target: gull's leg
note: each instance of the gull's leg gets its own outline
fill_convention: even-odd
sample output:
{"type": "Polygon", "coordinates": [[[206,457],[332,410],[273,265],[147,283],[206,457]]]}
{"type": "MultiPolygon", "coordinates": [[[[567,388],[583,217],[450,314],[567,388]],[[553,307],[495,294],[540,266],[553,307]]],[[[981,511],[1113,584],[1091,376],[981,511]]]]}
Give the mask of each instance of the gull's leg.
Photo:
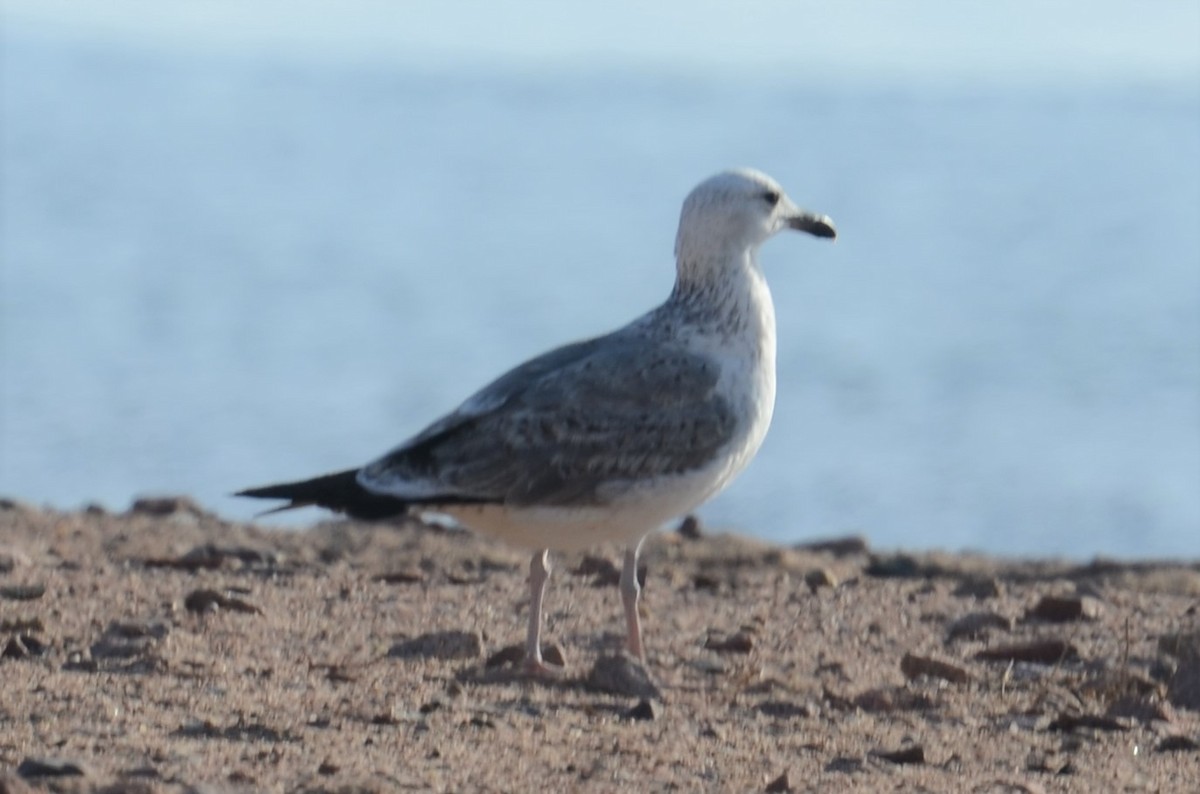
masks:
{"type": "Polygon", "coordinates": [[[551,570],[548,548],[535,553],[531,559],[529,580],[531,597],[529,611],[529,620],[524,665],[527,671],[537,673],[546,673],[553,672],[553,668],[548,667],[543,661],[540,644],[542,621],[542,608],[545,589],[551,570]]]}
{"type": "Polygon", "coordinates": [[[619,584],[626,618],[628,650],[635,658],[644,663],[645,659],[641,636],[640,620],[638,606],[640,588],[637,578],[637,565],[640,542],[625,550],[623,566],[619,584]]]}

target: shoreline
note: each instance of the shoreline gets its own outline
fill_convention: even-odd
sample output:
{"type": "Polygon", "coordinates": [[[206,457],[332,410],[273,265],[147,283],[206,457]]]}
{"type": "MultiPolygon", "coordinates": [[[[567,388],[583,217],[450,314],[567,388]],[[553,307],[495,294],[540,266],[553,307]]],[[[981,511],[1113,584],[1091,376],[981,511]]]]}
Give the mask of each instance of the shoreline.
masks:
{"type": "Polygon", "coordinates": [[[0,500],[0,668],[6,696],[0,706],[0,791],[281,791],[507,790],[548,785],[562,790],[861,791],[922,788],[938,791],[1188,790],[1200,776],[1200,561],[1037,560],[950,553],[875,553],[859,538],[786,547],[735,535],[657,533],[646,541],[643,616],[650,682],[632,680],[615,655],[623,631],[611,548],[584,555],[556,555],[547,597],[546,640],[567,662],[559,681],[531,681],[513,669],[511,648],[523,639],[528,554],[458,531],[329,520],[303,532],[224,521],[183,498],[143,500],[127,513],[45,510],[0,500]]]}

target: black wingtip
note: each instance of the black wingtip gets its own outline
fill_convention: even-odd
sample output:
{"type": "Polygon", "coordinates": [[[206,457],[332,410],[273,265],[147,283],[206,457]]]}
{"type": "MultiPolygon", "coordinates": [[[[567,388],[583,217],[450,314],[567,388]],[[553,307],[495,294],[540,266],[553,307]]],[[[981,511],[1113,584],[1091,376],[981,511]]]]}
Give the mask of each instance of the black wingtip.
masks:
{"type": "Polygon", "coordinates": [[[371,493],[361,486],[357,479],[358,469],[351,469],[306,480],[251,488],[236,492],[235,496],[254,498],[287,500],[288,504],[267,511],[259,515],[265,515],[310,506],[317,506],[364,520],[375,520],[393,517],[403,514],[407,508],[407,504],[398,498],[371,493]]]}

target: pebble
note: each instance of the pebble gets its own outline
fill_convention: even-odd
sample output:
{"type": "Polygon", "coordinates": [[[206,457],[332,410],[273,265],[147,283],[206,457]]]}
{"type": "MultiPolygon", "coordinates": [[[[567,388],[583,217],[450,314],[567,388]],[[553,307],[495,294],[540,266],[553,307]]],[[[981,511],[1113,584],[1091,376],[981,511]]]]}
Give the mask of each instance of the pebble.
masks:
{"type": "Polygon", "coordinates": [[[48,649],[49,644],[31,635],[25,634],[16,634],[10,638],[8,642],[0,653],[0,658],[13,659],[25,659],[40,656],[48,649]]]}
{"type": "Polygon", "coordinates": [[[0,587],[0,599],[20,601],[26,601],[37,600],[43,597],[45,593],[45,589],[44,585],[36,584],[31,585],[8,585],[0,587]]]}
{"type": "Polygon", "coordinates": [[[641,698],[637,704],[625,712],[625,717],[630,720],[645,721],[656,720],[662,715],[662,704],[656,699],[641,698]]]}
{"type": "Polygon", "coordinates": [[[1055,732],[1073,732],[1080,728],[1093,730],[1116,731],[1128,731],[1130,726],[1126,720],[1110,716],[1097,714],[1082,714],[1062,713],[1046,726],[1047,730],[1055,732]]]}
{"type": "Polygon", "coordinates": [[[181,513],[199,517],[208,513],[188,496],[164,496],[162,497],[144,497],[135,499],[129,509],[128,513],[162,517],[181,513]]]}
{"type": "Polygon", "coordinates": [[[1164,737],[1154,748],[1155,752],[1194,752],[1200,750],[1200,743],[1187,736],[1177,734],[1164,737]]]}
{"type": "Polygon", "coordinates": [[[778,719],[789,719],[810,718],[818,715],[820,710],[811,704],[780,700],[765,700],[758,703],[755,707],[758,712],[766,716],[778,719]]]}
{"type": "Polygon", "coordinates": [[[184,606],[189,611],[204,613],[217,611],[223,609],[245,613],[262,614],[259,608],[242,599],[225,595],[217,591],[209,589],[198,589],[191,592],[185,597],[184,606]]]}
{"type": "Polygon", "coordinates": [[[23,568],[32,565],[31,560],[27,554],[22,550],[12,545],[0,546],[0,573],[10,573],[14,570],[19,567],[23,568]]]}
{"type": "Polygon", "coordinates": [[[432,658],[445,660],[474,659],[483,656],[483,641],[479,631],[466,631],[452,630],[448,631],[426,633],[413,638],[397,642],[389,649],[387,656],[391,658],[432,658]]]}
{"type": "Polygon", "coordinates": [[[925,578],[931,575],[931,571],[927,567],[914,557],[906,554],[894,554],[887,556],[874,555],[864,571],[869,576],[877,578],[925,578]]]}
{"type": "Polygon", "coordinates": [[[688,515],[682,520],[677,529],[677,533],[682,537],[688,540],[698,540],[702,538],[703,534],[701,524],[698,518],[693,515],[688,515]]]}
{"type": "Polygon", "coordinates": [[[1001,597],[1002,592],[1000,584],[993,576],[986,578],[973,578],[963,580],[951,594],[956,597],[963,598],[969,597],[981,600],[1001,597]]]}
{"type": "Polygon", "coordinates": [[[1168,698],[1172,704],[1178,707],[1200,711],[1200,632],[1173,635],[1170,645],[1177,660],[1175,672],[1168,685],[1168,698]]]}
{"type": "Polygon", "coordinates": [[[1055,664],[1067,659],[1078,658],[1078,650],[1070,643],[1060,639],[1045,639],[1021,643],[1003,645],[985,649],[976,654],[975,658],[987,661],[1014,661],[1048,665],[1055,664]]]}
{"type": "Polygon", "coordinates": [[[804,575],[804,581],[813,593],[824,587],[835,588],[839,585],[839,579],[827,568],[821,567],[810,570],[804,575]]]}
{"type": "Polygon", "coordinates": [[[523,662],[525,655],[524,647],[520,645],[515,644],[504,647],[488,656],[484,663],[485,668],[508,667],[515,666],[523,662]]]}
{"type": "Polygon", "coordinates": [[[171,626],[163,620],[149,620],[145,621],[112,621],[99,640],[91,646],[90,651],[92,659],[118,658],[129,658],[143,655],[168,634],[171,626]]]}
{"type": "Polygon", "coordinates": [[[951,641],[959,639],[977,639],[986,638],[990,630],[996,629],[1008,632],[1014,627],[1012,619],[994,612],[988,612],[976,612],[970,613],[952,622],[947,628],[947,639],[951,641]]]}
{"type": "Polygon", "coordinates": [[[85,768],[76,762],[64,759],[27,757],[17,767],[17,775],[27,779],[53,777],[86,776],[85,768]]]}
{"type": "Polygon", "coordinates": [[[611,586],[615,587],[619,584],[620,576],[620,570],[610,559],[595,555],[585,555],[579,565],[570,572],[578,576],[589,576],[593,577],[592,585],[598,587],[611,586]]]}
{"type": "Polygon", "coordinates": [[[1035,606],[1027,611],[1025,619],[1056,623],[1062,623],[1083,620],[1096,620],[1102,612],[1102,605],[1096,598],[1089,596],[1047,596],[1042,597],[1035,606]]]}
{"type": "Polygon", "coordinates": [[[849,536],[842,538],[824,539],[795,545],[793,549],[817,553],[828,553],[835,557],[844,557],[868,553],[869,549],[867,540],[860,536],[849,536]]]}
{"type": "Polygon", "coordinates": [[[902,658],[900,664],[901,671],[907,678],[912,679],[923,676],[940,679],[959,684],[966,683],[970,680],[970,675],[966,669],[953,663],[928,657],[918,656],[907,652],[902,658]]]}
{"type": "Polygon", "coordinates": [[[865,691],[854,697],[851,702],[853,706],[871,713],[891,713],[899,711],[927,711],[934,708],[935,703],[928,695],[902,687],[881,687],[865,691]]]}
{"type": "Polygon", "coordinates": [[[745,631],[740,631],[721,640],[711,636],[706,640],[705,649],[725,653],[735,653],[746,654],[750,653],[754,646],[753,637],[745,631]]]}
{"type": "Polygon", "coordinates": [[[915,764],[920,765],[926,763],[924,748],[920,745],[911,745],[894,750],[878,750],[872,751],[871,755],[894,764],[901,765],[915,764]]]}
{"type": "Polygon", "coordinates": [[[588,685],[596,690],[615,695],[662,700],[662,693],[643,664],[627,654],[601,656],[597,659],[587,679],[588,685]]]}
{"type": "Polygon", "coordinates": [[[380,574],[373,577],[374,581],[392,585],[397,584],[411,584],[423,582],[426,576],[420,571],[394,571],[380,574]]]}
{"type": "Polygon", "coordinates": [[[785,794],[792,791],[788,773],[789,772],[785,771],[769,782],[768,782],[764,790],[768,794],[785,794]]]}

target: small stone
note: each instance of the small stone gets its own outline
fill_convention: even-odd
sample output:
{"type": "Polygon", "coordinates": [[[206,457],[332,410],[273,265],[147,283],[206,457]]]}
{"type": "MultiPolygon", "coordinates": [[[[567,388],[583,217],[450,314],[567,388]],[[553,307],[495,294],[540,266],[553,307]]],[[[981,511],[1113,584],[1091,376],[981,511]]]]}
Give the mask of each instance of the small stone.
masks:
{"type": "Polygon", "coordinates": [[[901,749],[887,751],[883,750],[877,750],[870,753],[875,757],[899,765],[908,765],[913,764],[920,765],[926,763],[924,750],[921,745],[912,745],[901,749]]]}
{"type": "Polygon", "coordinates": [[[225,595],[214,590],[208,589],[199,589],[191,592],[185,597],[184,606],[189,611],[204,613],[217,611],[223,609],[246,613],[261,614],[261,610],[257,607],[242,599],[225,595]]]}
{"type": "Polygon", "coordinates": [[[98,671],[99,667],[97,662],[79,651],[74,651],[69,654],[67,659],[62,666],[62,671],[75,672],[86,672],[90,673],[98,671]]]}
{"type": "Polygon", "coordinates": [[[865,767],[864,761],[861,757],[847,756],[838,756],[829,761],[824,768],[826,772],[835,772],[845,774],[852,774],[864,771],[865,767]]]}
{"type": "Polygon", "coordinates": [[[703,534],[699,519],[693,515],[688,515],[682,520],[677,529],[677,533],[682,537],[688,540],[700,540],[703,534]]]}
{"type": "Polygon", "coordinates": [[[18,634],[11,637],[0,654],[0,658],[17,659],[25,659],[43,655],[48,648],[48,644],[31,635],[25,634],[18,634]]]}
{"type": "Polygon", "coordinates": [[[1168,685],[1168,700],[1177,707],[1200,711],[1200,631],[1186,634],[1175,635],[1173,645],[1173,655],[1178,660],[1175,672],[1168,685]]]}
{"type": "Polygon", "coordinates": [[[578,566],[571,573],[575,575],[593,577],[592,585],[598,587],[610,586],[614,587],[618,585],[620,580],[620,570],[610,559],[595,555],[585,555],[578,566]]]}
{"type": "Polygon", "coordinates": [[[1124,720],[1109,716],[1096,714],[1077,714],[1063,713],[1049,723],[1047,730],[1059,732],[1071,732],[1081,728],[1094,730],[1117,731],[1127,731],[1130,727],[1124,720]]]}
{"type": "Polygon", "coordinates": [[[374,577],[374,581],[389,584],[409,584],[424,582],[425,577],[423,573],[419,571],[397,571],[380,574],[374,577]]]}
{"type": "Polygon", "coordinates": [[[0,573],[10,573],[18,567],[22,568],[30,566],[32,562],[28,555],[23,551],[15,546],[9,545],[0,546],[0,573]]]}
{"type": "Polygon", "coordinates": [[[877,578],[926,578],[930,573],[925,566],[914,557],[904,554],[894,554],[889,556],[874,555],[865,570],[866,575],[877,578]]]}
{"type": "Polygon", "coordinates": [[[798,544],[792,548],[799,550],[820,553],[827,553],[838,558],[866,553],[870,550],[867,541],[862,536],[849,536],[842,538],[824,539],[798,544]]]}
{"type": "Polygon", "coordinates": [[[328,776],[336,774],[341,768],[340,766],[329,761],[330,760],[325,760],[318,766],[317,771],[318,774],[324,776],[328,776]]]}
{"type": "Polygon", "coordinates": [[[1182,632],[1180,633],[1171,633],[1163,635],[1158,638],[1157,645],[1159,653],[1177,658],[1181,658],[1186,655],[1200,652],[1200,632],[1182,632]]]}
{"type": "Polygon", "coordinates": [[[484,668],[513,667],[522,663],[525,657],[525,652],[523,646],[514,644],[505,647],[488,656],[484,663],[484,668]]]}
{"type": "Polygon", "coordinates": [[[594,689],[611,694],[649,699],[662,699],[662,694],[643,664],[627,654],[601,656],[595,663],[586,682],[594,689]]]}
{"type": "Polygon", "coordinates": [[[1116,718],[1126,718],[1145,723],[1155,721],[1170,722],[1176,719],[1170,703],[1162,701],[1158,697],[1148,694],[1128,694],[1120,696],[1110,703],[1106,711],[1106,716],[1116,718]]]}
{"type": "Polygon", "coordinates": [[[624,714],[627,719],[642,721],[657,720],[661,715],[662,711],[662,707],[659,701],[654,699],[642,698],[639,702],[624,714]]]}
{"type": "Polygon", "coordinates": [[[16,771],[19,776],[28,779],[55,777],[86,776],[86,772],[82,766],[75,762],[63,759],[26,757],[18,766],[16,771]]]}
{"type": "Polygon", "coordinates": [[[413,638],[395,643],[389,650],[387,656],[391,658],[432,658],[444,660],[475,659],[483,655],[483,644],[481,634],[477,631],[444,631],[423,634],[413,638]]]}
{"type": "Polygon", "coordinates": [[[712,592],[717,592],[721,589],[722,581],[717,577],[705,572],[701,572],[694,575],[692,581],[692,585],[694,589],[712,592]]]}
{"type": "Polygon", "coordinates": [[[934,708],[935,703],[928,695],[902,687],[879,687],[862,692],[850,701],[851,705],[871,713],[891,713],[903,711],[928,711],[934,708]]]}
{"type": "Polygon", "coordinates": [[[22,501],[9,497],[0,497],[0,511],[11,511],[25,513],[36,512],[36,508],[22,501]]]}
{"type": "Polygon", "coordinates": [[[1163,738],[1154,748],[1155,752],[1194,752],[1200,750],[1200,743],[1187,736],[1181,735],[1171,735],[1163,738]]]}
{"type": "Polygon", "coordinates": [[[966,683],[971,679],[967,670],[953,663],[932,658],[906,653],[901,660],[900,667],[903,674],[910,680],[922,676],[940,679],[959,684],[966,683]]]}
{"type": "Polygon", "coordinates": [[[688,661],[688,666],[706,675],[724,675],[728,670],[727,665],[719,658],[714,655],[708,655],[693,659],[688,661]]]}
{"type": "Polygon", "coordinates": [[[186,496],[165,496],[161,497],[142,497],[135,500],[129,509],[128,513],[163,517],[180,513],[195,516],[205,515],[205,511],[192,499],[186,496]]]}
{"type": "Polygon", "coordinates": [[[793,790],[790,784],[788,772],[784,771],[779,776],[767,783],[764,791],[768,794],[785,794],[793,790]]]}
{"type": "Polygon", "coordinates": [[[1002,593],[999,582],[994,577],[964,579],[952,593],[956,597],[965,598],[969,597],[979,600],[998,598],[1002,593]]]}
{"type": "Polygon", "coordinates": [[[822,567],[808,571],[804,577],[804,581],[813,593],[824,587],[835,588],[840,584],[838,578],[827,568],[822,567]]]}
{"type": "Polygon", "coordinates": [[[947,639],[951,641],[959,639],[978,639],[985,638],[991,629],[1006,631],[1012,631],[1013,621],[1009,618],[994,612],[974,612],[961,617],[950,624],[947,630],[947,639]]]}
{"type": "Polygon", "coordinates": [[[1046,639],[1028,642],[997,646],[980,651],[975,658],[987,661],[1024,662],[1049,665],[1058,663],[1064,660],[1078,658],[1078,650],[1070,643],[1060,639],[1046,639]]]}
{"type": "Polygon", "coordinates": [[[543,660],[549,664],[562,668],[566,667],[567,663],[562,648],[558,645],[553,643],[543,647],[542,652],[543,660]]]}
{"type": "Polygon", "coordinates": [[[745,654],[750,653],[754,646],[753,636],[744,630],[720,640],[710,636],[705,642],[705,649],[723,653],[738,653],[745,654]]]}
{"type": "Polygon", "coordinates": [[[90,652],[92,659],[117,658],[131,658],[144,655],[160,640],[166,637],[170,630],[170,625],[163,620],[147,620],[143,621],[112,621],[99,640],[91,646],[90,652]]]}
{"type": "Polygon", "coordinates": [[[0,587],[0,599],[5,599],[19,601],[27,601],[36,600],[42,598],[45,593],[45,585],[35,584],[33,585],[9,585],[0,587]]]}
{"type": "Polygon", "coordinates": [[[170,624],[160,619],[141,620],[112,621],[106,629],[106,634],[123,639],[147,639],[160,640],[166,637],[170,631],[170,624]]]}
{"type": "Polygon", "coordinates": [[[44,632],[45,626],[43,622],[40,618],[35,617],[33,618],[0,618],[0,632],[20,632],[24,633],[35,632],[44,632]]]}
{"type": "Polygon", "coordinates": [[[781,700],[764,700],[756,705],[756,710],[766,716],[778,719],[791,719],[808,718],[816,715],[819,710],[807,703],[798,703],[781,700]]]}
{"type": "Polygon", "coordinates": [[[1055,623],[1071,622],[1081,620],[1096,620],[1100,615],[1103,606],[1095,597],[1074,595],[1072,596],[1043,596],[1036,605],[1026,613],[1026,619],[1055,623]]]}

